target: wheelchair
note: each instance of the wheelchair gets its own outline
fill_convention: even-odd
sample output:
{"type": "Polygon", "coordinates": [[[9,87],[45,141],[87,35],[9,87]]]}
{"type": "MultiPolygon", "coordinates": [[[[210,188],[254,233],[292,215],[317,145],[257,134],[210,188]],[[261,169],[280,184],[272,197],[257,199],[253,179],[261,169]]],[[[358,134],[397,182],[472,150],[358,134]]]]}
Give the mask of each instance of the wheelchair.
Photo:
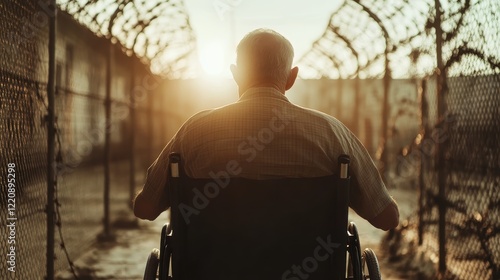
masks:
{"type": "Polygon", "coordinates": [[[353,222],[348,223],[349,179],[348,172],[349,158],[346,154],[339,157],[339,174],[322,177],[257,180],[230,177],[222,172],[210,179],[196,179],[187,177],[182,169],[181,156],[174,152],[169,159],[169,192],[171,200],[171,222],[164,225],[162,229],[159,249],[153,249],[148,257],[144,276],[144,280],[225,279],[264,279],[298,280],[333,279],[376,280],[381,278],[377,257],[372,249],[367,248],[362,251],[356,226],[353,222]]]}

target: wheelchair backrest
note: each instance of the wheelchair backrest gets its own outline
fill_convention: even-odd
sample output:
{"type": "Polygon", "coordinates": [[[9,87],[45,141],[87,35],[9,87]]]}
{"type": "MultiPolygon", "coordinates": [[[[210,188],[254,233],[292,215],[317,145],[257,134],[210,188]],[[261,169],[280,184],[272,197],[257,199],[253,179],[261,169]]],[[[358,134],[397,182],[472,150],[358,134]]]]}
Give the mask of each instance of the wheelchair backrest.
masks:
{"type": "Polygon", "coordinates": [[[179,177],[168,178],[171,194],[173,241],[172,272],[176,279],[341,279],[345,274],[345,262],[347,238],[348,179],[340,179],[337,175],[313,178],[290,178],[266,180],[253,180],[240,178],[198,179],[189,178],[179,169],[179,177]]]}

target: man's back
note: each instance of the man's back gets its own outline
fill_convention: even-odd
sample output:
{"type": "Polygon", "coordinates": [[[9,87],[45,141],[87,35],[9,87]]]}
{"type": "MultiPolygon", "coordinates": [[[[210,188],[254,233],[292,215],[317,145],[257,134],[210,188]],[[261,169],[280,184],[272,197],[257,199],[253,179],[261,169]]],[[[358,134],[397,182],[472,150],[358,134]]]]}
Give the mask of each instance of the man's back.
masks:
{"type": "Polygon", "coordinates": [[[319,112],[303,108],[290,103],[284,95],[270,88],[254,88],[244,93],[238,102],[216,109],[201,112],[191,118],[179,132],[173,145],[173,149],[183,154],[187,162],[186,171],[189,176],[196,178],[209,178],[209,173],[225,170],[228,161],[236,161],[241,170],[237,177],[260,179],[288,177],[313,177],[330,175],[336,166],[335,158],[347,150],[345,146],[348,132],[343,125],[335,119],[319,112]]]}

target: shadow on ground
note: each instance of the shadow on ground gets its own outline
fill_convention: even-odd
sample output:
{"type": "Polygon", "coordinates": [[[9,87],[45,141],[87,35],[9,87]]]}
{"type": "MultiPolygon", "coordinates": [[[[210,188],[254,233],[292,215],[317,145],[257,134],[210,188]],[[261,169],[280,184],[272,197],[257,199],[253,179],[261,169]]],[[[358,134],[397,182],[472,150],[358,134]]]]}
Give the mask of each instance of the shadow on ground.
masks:
{"type": "MultiPolygon", "coordinates": [[[[74,261],[75,273],[80,280],[95,279],[142,279],[147,258],[152,248],[158,248],[161,228],[168,219],[168,214],[164,213],[153,222],[137,220],[128,212],[123,212],[113,225],[114,238],[107,242],[100,242],[96,241],[90,250],[74,261]]],[[[397,249],[395,254],[389,250],[394,250],[398,244],[395,231],[390,235],[373,227],[366,221],[350,210],[349,219],[357,224],[362,248],[372,248],[376,253],[379,260],[383,279],[387,280],[410,279],[429,279],[427,278],[418,278],[409,270],[409,266],[400,261],[400,258],[394,256],[413,253],[402,248],[397,249]]],[[[395,189],[390,192],[400,204],[401,217],[408,217],[415,209],[415,196],[414,191],[403,189],[395,189]]],[[[76,279],[70,269],[57,273],[57,280],[76,279]]]]}

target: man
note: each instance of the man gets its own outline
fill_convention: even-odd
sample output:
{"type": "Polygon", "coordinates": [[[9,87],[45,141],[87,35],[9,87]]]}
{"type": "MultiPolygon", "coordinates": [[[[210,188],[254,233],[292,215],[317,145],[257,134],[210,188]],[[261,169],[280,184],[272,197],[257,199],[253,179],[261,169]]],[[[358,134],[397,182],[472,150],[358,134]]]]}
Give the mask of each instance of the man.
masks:
{"type": "Polygon", "coordinates": [[[152,220],[169,207],[168,187],[166,175],[169,154],[175,151],[181,154],[185,163],[184,168],[188,176],[196,178],[211,178],[224,171],[234,176],[255,179],[263,179],[281,177],[315,177],[333,174],[339,154],[348,154],[351,158],[350,172],[352,177],[350,207],[376,227],[385,230],[397,227],[399,220],[399,211],[396,203],[389,195],[378,171],[366,150],[356,137],[338,120],[326,114],[292,104],[285,96],[285,92],[292,87],[297,76],[298,68],[292,66],[293,48],[288,40],[272,30],[259,29],[246,34],[237,47],[237,65],[231,65],[231,71],[239,89],[239,101],[217,109],[203,111],[191,117],[179,130],[148,170],[146,182],[142,190],[135,199],[134,212],[137,217],[152,220]]]}

